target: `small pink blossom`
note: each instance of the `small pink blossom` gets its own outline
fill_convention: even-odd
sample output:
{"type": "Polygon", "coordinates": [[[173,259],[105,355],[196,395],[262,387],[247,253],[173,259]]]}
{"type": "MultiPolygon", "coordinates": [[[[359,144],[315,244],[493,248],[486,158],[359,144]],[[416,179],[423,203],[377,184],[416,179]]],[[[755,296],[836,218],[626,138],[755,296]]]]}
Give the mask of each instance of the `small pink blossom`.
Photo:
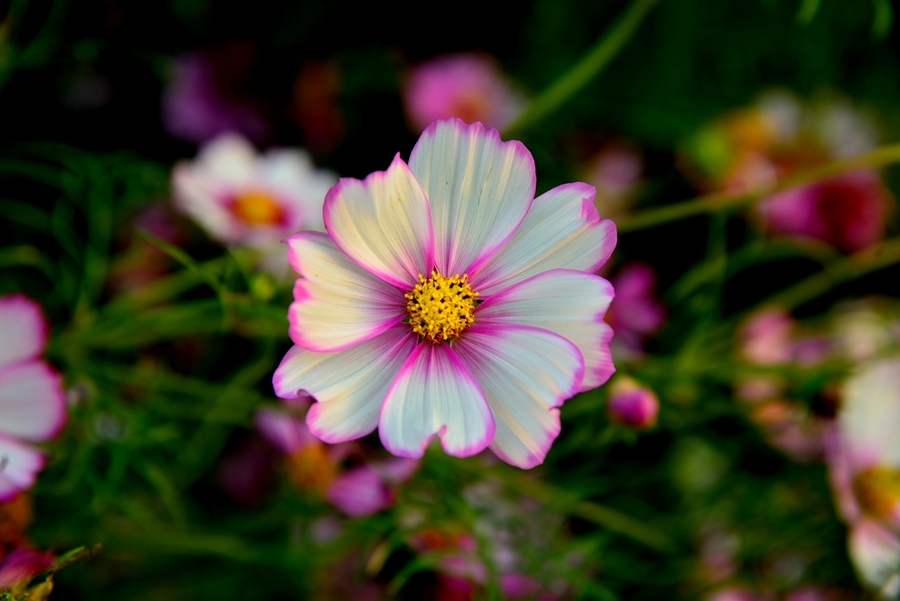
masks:
{"type": "Polygon", "coordinates": [[[644,429],[652,427],[656,422],[659,411],[659,402],[654,392],[649,388],[642,386],[632,379],[626,376],[618,376],[611,385],[608,410],[613,421],[637,429],[644,429]]]}
{"type": "Polygon", "coordinates": [[[66,422],[66,402],[60,375],[40,358],[47,343],[48,327],[39,305],[24,296],[16,294],[0,298],[0,373],[0,502],[10,501],[21,491],[30,488],[36,480],[36,474],[44,467],[45,457],[30,444],[44,442],[57,436],[66,422]]]}
{"type": "Polygon", "coordinates": [[[532,156],[520,142],[501,142],[498,132],[454,119],[429,125],[414,148],[408,165],[398,154],[387,171],[373,173],[364,180],[344,179],[328,193],[324,213],[328,234],[305,232],[288,239],[290,263],[300,275],[289,312],[290,335],[295,344],[276,371],[273,382],[277,395],[290,399],[306,393],[317,399],[306,417],[311,432],[325,442],[338,443],[360,438],[378,429],[382,443],[393,455],[419,459],[435,435],[449,454],[466,458],[490,447],[501,459],[525,469],[541,464],[560,430],[559,406],[575,393],[602,385],[614,371],[608,347],[612,331],[602,319],[614,293],[611,284],[593,273],[608,259],[617,241],[615,226],[595,212],[593,187],[583,184],[564,184],[534,199],[536,180],[532,156]]]}
{"type": "Polygon", "coordinates": [[[586,177],[587,183],[594,185],[597,191],[595,203],[599,212],[605,216],[614,220],[627,214],[641,181],[644,169],[643,159],[640,153],[632,148],[623,144],[614,144],[603,149],[590,160],[586,177]]]}
{"type": "Polygon", "coordinates": [[[870,246],[883,238],[886,224],[888,209],[892,200],[878,175],[869,171],[859,171],[781,193],[765,200],[758,206],[766,227],[771,232],[780,235],[819,240],[848,253],[858,251],[870,246]]]}
{"type": "Polygon", "coordinates": [[[649,264],[638,262],[632,262],[625,265],[612,279],[616,294],[607,314],[607,320],[615,332],[614,348],[626,356],[643,356],[643,347],[646,340],[657,333],[666,322],[666,310],[656,296],[656,273],[649,264]]]}
{"type": "Polygon", "coordinates": [[[9,553],[0,563],[0,590],[24,586],[33,578],[51,566],[54,560],[53,556],[45,552],[24,548],[18,548],[9,553]]]}
{"type": "Polygon", "coordinates": [[[404,86],[404,99],[409,120],[415,131],[422,131],[433,121],[457,117],[467,123],[481,122],[490,127],[500,129],[509,124],[521,111],[524,106],[524,98],[511,86],[493,58],[482,54],[457,54],[442,56],[420,64],[411,71],[404,86]]]}

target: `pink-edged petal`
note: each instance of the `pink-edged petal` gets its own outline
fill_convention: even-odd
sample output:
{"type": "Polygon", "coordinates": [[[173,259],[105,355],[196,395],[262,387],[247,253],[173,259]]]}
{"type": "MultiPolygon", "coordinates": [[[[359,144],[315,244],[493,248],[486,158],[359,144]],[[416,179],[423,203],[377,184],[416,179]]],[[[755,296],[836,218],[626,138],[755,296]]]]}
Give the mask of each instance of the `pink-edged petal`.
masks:
{"type": "Polygon", "coordinates": [[[46,344],[48,332],[46,322],[40,307],[37,303],[20,294],[15,294],[0,298],[0,351],[0,369],[6,366],[19,361],[34,358],[41,354],[46,344]]]}
{"type": "Polygon", "coordinates": [[[61,383],[61,376],[42,361],[34,360],[12,366],[0,372],[0,433],[36,442],[48,440],[56,436],[66,422],[66,399],[61,383]]]}
{"type": "Polygon", "coordinates": [[[456,351],[473,373],[481,385],[495,418],[496,432],[490,449],[506,462],[525,469],[541,464],[560,430],[558,407],[580,390],[584,372],[584,363],[581,353],[572,343],[549,331],[524,326],[482,325],[476,324],[468,329],[455,345],[456,351]]]}
{"type": "Polygon", "coordinates": [[[307,415],[307,423],[312,433],[326,443],[339,443],[359,438],[372,432],[377,426],[382,403],[389,388],[416,344],[416,338],[406,326],[393,329],[347,350],[334,353],[317,353],[295,346],[288,352],[275,373],[273,383],[277,396],[288,399],[296,398],[307,393],[319,401],[311,406],[307,415]]]}
{"type": "MultiPolygon", "coordinates": [[[[852,526],[848,540],[848,548],[850,557],[863,582],[870,588],[879,589],[886,584],[887,580],[900,570],[900,537],[873,520],[867,519],[862,519],[852,526]]],[[[889,598],[893,598],[899,592],[895,590],[889,598]]]]}
{"type": "Polygon", "coordinates": [[[370,467],[366,465],[361,465],[342,474],[332,483],[327,492],[328,501],[345,514],[351,517],[364,517],[373,515],[388,508],[393,504],[394,496],[376,472],[370,467]]]}
{"type": "Polygon", "coordinates": [[[436,265],[440,273],[450,276],[467,273],[492,256],[511,238],[525,217],[533,201],[536,182],[534,162],[530,152],[518,141],[502,142],[496,129],[486,130],[481,123],[467,125],[458,119],[434,122],[423,132],[411,154],[410,167],[429,199],[434,223],[435,253],[436,265]]]}
{"type": "Polygon", "coordinates": [[[616,227],[611,220],[601,220],[594,205],[595,187],[582,183],[572,183],[557,187],[538,197],[515,236],[471,279],[472,285],[485,297],[503,288],[542,272],[559,268],[593,272],[605,263],[614,249],[617,241],[616,227]]]}
{"type": "Polygon", "coordinates": [[[398,154],[386,171],[371,173],[364,181],[343,177],[336,186],[330,190],[325,200],[324,217],[327,230],[340,249],[359,265],[387,282],[402,288],[412,288],[417,283],[419,274],[429,275],[434,265],[434,240],[429,203],[414,175],[398,154]]]}
{"type": "Polygon", "coordinates": [[[325,233],[303,232],[288,239],[288,257],[294,269],[304,277],[296,281],[294,292],[295,301],[289,309],[290,334],[293,341],[300,347],[318,352],[332,352],[348,348],[382,333],[401,321],[406,314],[404,297],[401,291],[361,268],[350,260],[325,233]]]}
{"type": "Polygon", "coordinates": [[[31,447],[16,440],[0,435],[0,503],[11,501],[20,492],[28,489],[34,484],[38,472],[44,468],[45,462],[43,454],[31,447]]]}
{"type": "Polygon", "coordinates": [[[612,330],[602,319],[614,296],[612,285],[601,277],[578,271],[560,269],[542,273],[517,284],[491,297],[480,306],[476,315],[476,324],[526,325],[544,329],[559,335],[573,343],[583,355],[585,366],[585,373],[581,391],[588,390],[604,384],[615,371],[609,349],[609,344],[613,334],[612,330]]]}
{"type": "Polygon", "coordinates": [[[258,431],[279,450],[286,454],[292,454],[304,447],[318,443],[303,420],[297,418],[286,412],[273,409],[261,409],[255,414],[254,423],[258,431]]]}
{"type": "Polygon", "coordinates": [[[838,417],[839,430],[857,469],[883,464],[900,467],[900,356],[865,365],[844,383],[843,400],[838,417]]]}
{"type": "Polygon", "coordinates": [[[418,345],[402,368],[385,399],[379,423],[379,435],[386,449],[395,455],[410,458],[420,458],[433,436],[438,435],[446,452],[454,456],[463,457],[474,455],[488,446],[494,434],[495,424],[484,395],[475,378],[448,344],[423,343],[418,345]]]}

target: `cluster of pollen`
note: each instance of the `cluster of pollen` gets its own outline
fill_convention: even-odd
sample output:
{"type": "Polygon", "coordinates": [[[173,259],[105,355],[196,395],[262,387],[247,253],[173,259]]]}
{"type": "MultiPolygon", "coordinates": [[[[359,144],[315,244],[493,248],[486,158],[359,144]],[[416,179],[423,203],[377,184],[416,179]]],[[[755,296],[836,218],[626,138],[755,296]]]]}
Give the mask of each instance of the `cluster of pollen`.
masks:
{"type": "Polygon", "coordinates": [[[268,193],[251,190],[240,195],[235,199],[232,209],[235,215],[241,220],[250,225],[261,226],[278,225],[284,217],[281,207],[268,193]]]}
{"type": "Polygon", "coordinates": [[[857,474],[854,483],[854,490],[861,507],[865,512],[874,517],[884,519],[890,519],[900,511],[900,469],[885,467],[876,467],[857,474]]]}
{"type": "Polygon", "coordinates": [[[431,278],[426,280],[423,275],[419,274],[420,283],[410,292],[405,295],[410,325],[415,333],[433,343],[455,339],[469,326],[475,322],[474,313],[476,300],[479,295],[467,282],[468,275],[448,277],[443,276],[434,270],[431,278]]]}

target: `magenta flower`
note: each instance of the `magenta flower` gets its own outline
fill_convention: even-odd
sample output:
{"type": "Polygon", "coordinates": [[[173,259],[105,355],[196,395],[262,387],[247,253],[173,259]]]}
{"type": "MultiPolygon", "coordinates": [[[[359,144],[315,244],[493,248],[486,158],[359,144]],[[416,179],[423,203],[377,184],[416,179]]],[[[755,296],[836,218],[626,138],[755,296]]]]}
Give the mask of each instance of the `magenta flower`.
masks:
{"type": "Polygon", "coordinates": [[[258,412],[255,420],[257,427],[274,446],[288,457],[288,471],[295,483],[308,488],[320,489],[329,503],[349,517],[365,517],[384,511],[393,505],[395,499],[394,488],[412,477],[418,468],[418,462],[405,459],[392,459],[384,461],[365,463],[341,472],[340,465],[353,449],[348,445],[327,446],[311,435],[307,425],[287,412],[265,409],[258,412]]]}
{"type": "Polygon", "coordinates": [[[891,200],[878,175],[869,171],[859,171],[781,193],[765,200],[759,207],[767,228],[774,233],[787,236],[820,240],[846,252],[855,252],[871,245],[883,238],[888,210],[891,200]]]}
{"type": "Polygon", "coordinates": [[[16,588],[27,585],[29,581],[52,565],[54,560],[53,556],[45,552],[24,548],[18,548],[9,553],[0,563],[0,590],[16,588]]]}
{"type": "Polygon", "coordinates": [[[435,120],[457,117],[468,123],[480,122],[489,127],[503,128],[519,115],[524,106],[524,99],[509,83],[493,58],[483,54],[454,54],[435,58],[419,65],[410,72],[404,88],[404,100],[409,120],[415,131],[422,131],[435,120]]]}
{"type": "MultiPolygon", "coordinates": [[[[209,54],[197,52],[179,57],[174,63],[169,84],[162,98],[162,117],[166,130],[174,137],[198,144],[206,142],[219,135],[229,132],[239,133],[257,142],[261,142],[269,136],[270,126],[260,110],[253,102],[229,89],[233,87],[234,60],[233,54],[246,54],[239,44],[230,49],[225,47],[223,56],[219,57],[215,51],[209,54]]],[[[238,63],[247,63],[246,57],[238,57],[238,63]]]]}
{"type": "Polygon", "coordinates": [[[289,239],[289,259],[302,278],[297,281],[289,314],[291,338],[295,343],[275,373],[274,388],[283,399],[308,393],[317,400],[306,417],[312,433],[330,444],[355,439],[378,429],[383,444],[394,455],[418,459],[436,434],[447,453],[464,458],[489,447],[506,462],[528,469],[541,463],[560,430],[559,406],[575,393],[602,385],[614,371],[608,347],[613,330],[601,320],[613,296],[612,285],[592,273],[606,261],[616,244],[616,227],[596,214],[593,187],[577,183],[557,187],[534,200],[535,176],[532,156],[520,142],[501,142],[498,132],[452,120],[437,122],[427,128],[413,150],[409,165],[397,156],[387,171],[372,174],[364,180],[344,179],[327,195],[324,213],[328,234],[304,232],[289,239]]]}
{"type": "Polygon", "coordinates": [[[40,307],[34,302],[21,295],[0,297],[0,332],[4,332],[0,340],[0,502],[10,501],[21,491],[29,488],[34,484],[37,474],[44,466],[44,455],[30,444],[50,440],[58,434],[66,421],[66,401],[59,374],[39,358],[47,343],[48,328],[40,307]]]}
{"type": "Polygon", "coordinates": [[[840,514],[850,527],[849,546],[850,557],[865,584],[874,589],[880,589],[892,574],[900,570],[900,358],[880,359],[862,368],[845,383],[841,408],[837,420],[837,431],[830,448],[829,459],[831,479],[840,514]]]}

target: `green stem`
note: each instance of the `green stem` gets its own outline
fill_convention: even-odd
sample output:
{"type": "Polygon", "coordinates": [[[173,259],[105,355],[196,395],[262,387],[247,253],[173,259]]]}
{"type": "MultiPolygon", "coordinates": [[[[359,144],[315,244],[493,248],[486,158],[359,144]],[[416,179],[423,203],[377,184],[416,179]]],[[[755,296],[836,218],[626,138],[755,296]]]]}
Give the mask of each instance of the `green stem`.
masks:
{"type": "Polygon", "coordinates": [[[900,263],[900,238],[895,238],[874,246],[850,257],[841,259],[829,265],[822,271],[771,297],[767,302],[789,309],[793,309],[811,300],[844,282],[861,277],[866,274],[895,264],[900,263]]]}
{"type": "Polygon", "coordinates": [[[660,0],[634,0],[631,4],[612,26],[585,56],[575,65],[535,98],[531,102],[526,109],[503,133],[504,138],[519,134],[539,121],[577,93],[608,65],[634,33],[649,12],[660,0]]]}
{"type": "Polygon", "coordinates": [[[697,215],[750,205],[780,192],[821,181],[860,169],[876,169],[894,163],[900,162],[900,143],[882,147],[857,157],[838,161],[819,167],[797,173],[775,184],[744,192],[717,192],[676,204],[648,210],[617,222],[618,233],[634,231],[664,224],[697,215]]]}

